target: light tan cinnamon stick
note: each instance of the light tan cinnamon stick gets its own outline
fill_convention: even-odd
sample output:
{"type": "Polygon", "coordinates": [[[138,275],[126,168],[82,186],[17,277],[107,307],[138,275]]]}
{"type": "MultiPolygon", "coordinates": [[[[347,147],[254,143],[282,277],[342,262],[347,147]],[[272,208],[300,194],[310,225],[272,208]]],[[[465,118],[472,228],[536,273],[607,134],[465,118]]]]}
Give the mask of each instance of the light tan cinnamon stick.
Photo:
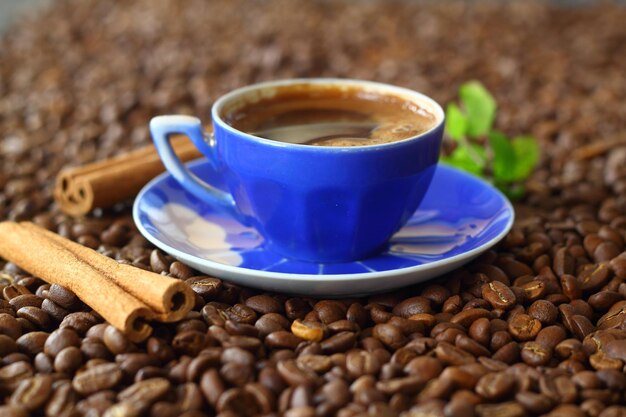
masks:
{"type": "Polygon", "coordinates": [[[100,272],[115,284],[148,306],[154,313],[157,320],[167,322],[173,322],[178,321],[185,317],[195,304],[195,296],[193,290],[183,282],[173,278],[167,277],[129,265],[121,264],[110,258],[102,255],[96,251],[72,241],[29,222],[22,222],[21,225],[33,233],[43,235],[57,243],[100,272]]]}
{"type": "Polygon", "coordinates": [[[603,154],[615,147],[626,144],[626,132],[618,136],[593,142],[587,145],[581,147],[575,150],[572,155],[575,160],[581,160],[590,159],[603,154]]]}
{"type": "MultiPolygon", "coordinates": [[[[98,207],[107,207],[135,196],[146,183],[164,170],[163,166],[155,148],[152,144],[147,146],[113,158],[96,162],[82,166],[64,169],[57,176],[54,193],[55,199],[61,210],[67,214],[75,216],[83,215],[98,207]]],[[[183,161],[189,161],[203,156],[196,147],[182,136],[178,135],[170,140],[179,158],[183,161]]]]}
{"type": "Polygon", "coordinates": [[[144,340],[151,334],[152,329],[146,322],[155,316],[147,305],[134,297],[105,277],[102,273],[74,254],[43,234],[34,232],[28,228],[13,222],[0,222],[0,257],[12,262],[34,275],[50,283],[55,283],[68,288],[112,325],[126,333],[129,339],[136,342],[144,340]]]}

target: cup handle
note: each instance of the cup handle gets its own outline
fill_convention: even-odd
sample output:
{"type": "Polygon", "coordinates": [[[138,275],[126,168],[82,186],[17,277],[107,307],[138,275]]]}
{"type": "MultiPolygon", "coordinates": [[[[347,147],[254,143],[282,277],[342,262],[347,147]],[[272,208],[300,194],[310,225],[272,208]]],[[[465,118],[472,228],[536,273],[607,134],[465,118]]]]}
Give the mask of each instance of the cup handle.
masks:
{"type": "Polygon", "coordinates": [[[213,144],[206,142],[201,121],[195,117],[183,115],[165,115],[152,118],[149,125],[151,134],[158,153],[165,167],[180,184],[184,188],[191,193],[202,199],[218,206],[234,214],[241,221],[243,217],[237,210],[232,195],[216,188],[203,181],[191,172],[181,161],[175,153],[170,142],[170,134],[182,134],[190,138],[193,144],[209,159],[210,163],[216,166],[216,156],[213,144]]]}

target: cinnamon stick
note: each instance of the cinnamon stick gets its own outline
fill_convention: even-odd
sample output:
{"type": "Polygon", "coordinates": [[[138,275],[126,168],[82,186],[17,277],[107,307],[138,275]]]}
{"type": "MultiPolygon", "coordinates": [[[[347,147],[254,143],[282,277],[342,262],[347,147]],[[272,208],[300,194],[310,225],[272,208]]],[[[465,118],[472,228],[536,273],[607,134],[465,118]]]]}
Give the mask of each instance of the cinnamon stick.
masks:
{"type": "MultiPolygon", "coordinates": [[[[135,196],[146,183],[164,170],[163,166],[156,150],[152,144],[147,146],[116,157],[81,166],[64,169],[57,176],[54,193],[55,199],[61,210],[67,214],[75,216],[83,215],[98,207],[107,207],[135,196]]],[[[183,161],[189,161],[203,156],[195,146],[183,136],[177,135],[170,140],[179,158],[183,161]]]]}
{"type": "Polygon", "coordinates": [[[0,227],[0,257],[12,262],[34,275],[50,283],[55,283],[68,288],[112,325],[124,332],[131,341],[139,342],[146,339],[153,330],[146,322],[155,316],[147,305],[134,297],[105,277],[102,273],[74,254],[45,235],[13,222],[1,222],[0,227]]]}
{"type": "Polygon", "coordinates": [[[581,147],[575,150],[572,155],[574,160],[580,160],[591,159],[597,156],[599,156],[616,147],[622,145],[626,144],[626,133],[622,133],[624,134],[618,136],[593,142],[587,145],[581,147]]]}
{"type": "Polygon", "coordinates": [[[121,264],[110,258],[102,255],[94,250],[79,244],[29,222],[22,222],[21,225],[33,233],[43,235],[60,245],[91,266],[99,271],[112,282],[148,306],[153,312],[157,321],[172,322],[178,321],[185,317],[195,304],[195,296],[193,290],[183,282],[173,278],[167,277],[129,265],[121,264]]]}

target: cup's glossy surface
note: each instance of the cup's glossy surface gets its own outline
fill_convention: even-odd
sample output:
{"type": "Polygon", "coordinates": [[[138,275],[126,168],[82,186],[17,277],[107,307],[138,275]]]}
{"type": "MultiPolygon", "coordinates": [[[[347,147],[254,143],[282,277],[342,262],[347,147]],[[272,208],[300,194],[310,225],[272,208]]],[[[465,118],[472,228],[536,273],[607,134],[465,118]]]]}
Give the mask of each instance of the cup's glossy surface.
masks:
{"type": "Polygon", "coordinates": [[[236,90],[220,98],[212,109],[214,138],[208,141],[203,134],[200,120],[187,116],[157,116],[150,122],[150,129],[157,148],[166,167],[183,187],[197,196],[232,212],[243,222],[254,227],[263,235],[271,249],[289,258],[319,262],[338,262],[364,258],[377,252],[385,243],[410,217],[417,208],[430,184],[438,158],[443,130],[443,109],[432,99],[410,90],[376,83],[352,80],[306,79],[263,83],[236,90]],[[416,137],[381,145],[353,147],[323,147],[292,144],[259,138],[232,128],[221,119],[223,110],[243,99],[272,93],[277,87],[298,83],[311,84],[339,84],[398,95],[418,103],[436,116],[437,123],[432,129],[416,137]],[[176,157],[168,140],[168,134],[181,133],[188,135],[226,181],[229,193],[214,188],[195,177],[176,157]]]}

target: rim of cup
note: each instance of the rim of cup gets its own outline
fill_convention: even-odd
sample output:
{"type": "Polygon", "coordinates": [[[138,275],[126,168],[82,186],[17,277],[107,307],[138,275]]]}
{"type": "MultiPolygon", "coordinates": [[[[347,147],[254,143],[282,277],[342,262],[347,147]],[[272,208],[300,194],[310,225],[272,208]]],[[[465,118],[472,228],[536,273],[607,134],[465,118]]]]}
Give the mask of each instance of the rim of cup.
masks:
{"type": "Polygon", "coordinates": [[[261,82],[233,90],[220,97],[214,104],[211,110],[212,122],[219,125],[223,129],[246,139],[276,147],[285,148],[304,149],[308,151],[325,152],[357,152],[402,146],[408,142],[418,140],[441,127],[445,121],[445,113],[441,106],[434,100],[426,95],[410,89],[383,83],[362,80],[335,78],[296,78],[291,79],[261,82]],[[223,120],[222,113],[224,108],[241,100],[248,102],[271,97],[276,94],[276,89],[295,85],[343,85],[347,87],[358,88],[366,92],[397,96],[402,99],[416,104],[435,116],[436,122],[431,128],[415,136],[400,140],[382,144],[378,144],[355,146],[314,146],[276,141],[256,136],[237,129],[233,127],[223,120]]]}

